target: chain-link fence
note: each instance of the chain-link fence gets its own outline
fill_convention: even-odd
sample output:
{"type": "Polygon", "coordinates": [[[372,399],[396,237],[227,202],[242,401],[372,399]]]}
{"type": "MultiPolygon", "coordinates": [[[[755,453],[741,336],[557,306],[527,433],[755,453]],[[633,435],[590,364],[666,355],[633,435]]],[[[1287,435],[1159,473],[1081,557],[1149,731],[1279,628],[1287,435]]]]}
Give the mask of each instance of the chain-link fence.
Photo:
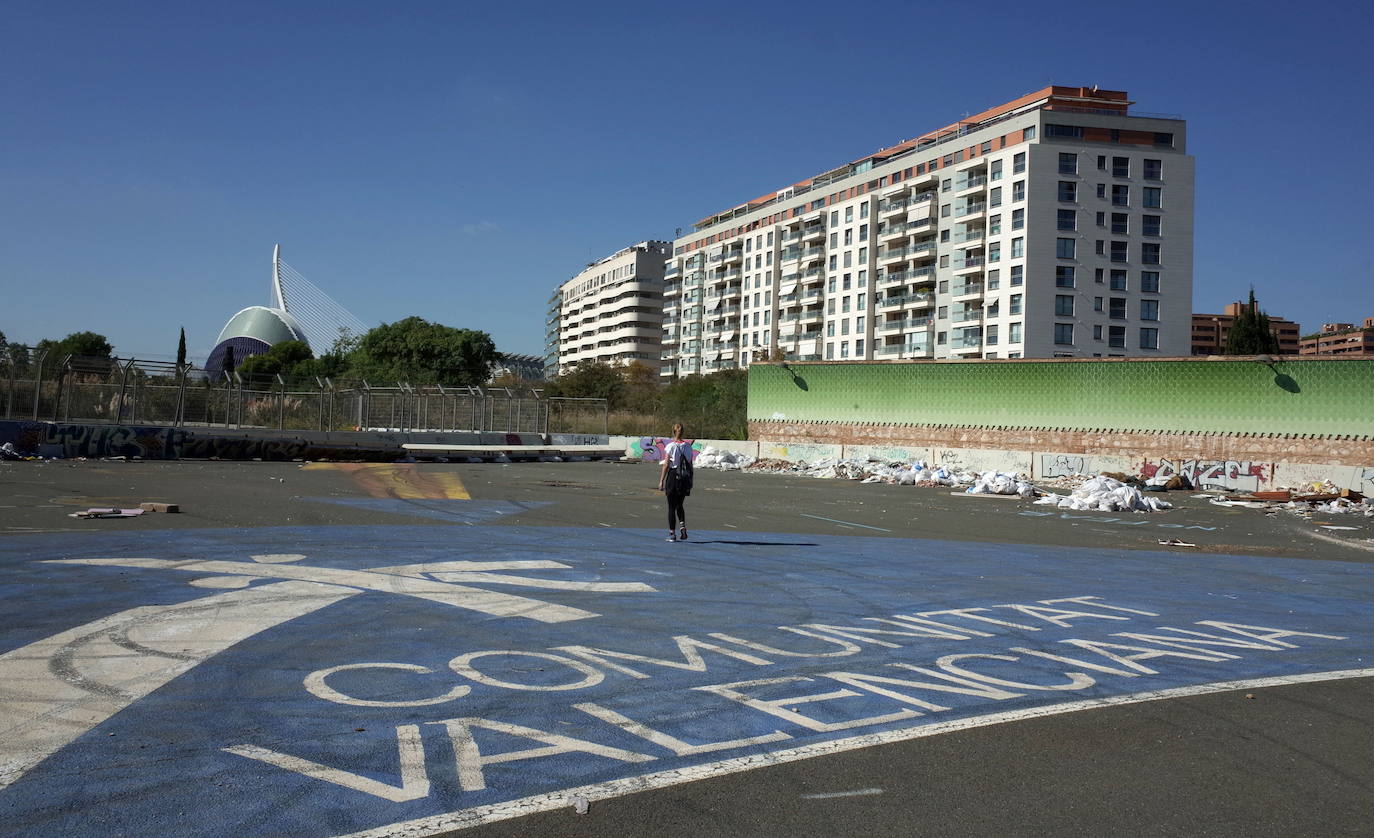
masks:
{"type": "Polygon", "coordinates": [[[216,375],[189,365],[134,359],[69,356],[57,358],[12,343],[0,348],[0,418],[92,423],[340,431],[348,430],[421,431],[487,431],[517,433],[607,433],[607,400],[546,397],[540,388],[472,387],[285,378],[279,375],[246,377],[233,372],[216,375]]]}

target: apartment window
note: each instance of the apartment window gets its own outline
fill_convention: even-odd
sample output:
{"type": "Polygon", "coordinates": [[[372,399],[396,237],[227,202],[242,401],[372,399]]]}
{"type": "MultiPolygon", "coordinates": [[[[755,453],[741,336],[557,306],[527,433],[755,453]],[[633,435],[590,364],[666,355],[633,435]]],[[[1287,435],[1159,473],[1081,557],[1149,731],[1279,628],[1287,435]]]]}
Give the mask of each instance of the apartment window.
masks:
{"type": "Polygon", "coordinates": [[[867,258],[867,249],[868,248],[864,247],[859,248],[858,257],[859,262],[862,263],[866,262],[867,258]]]}
{"type": "Polygon", "coordinates": [[[1161,235],[1161,217],[1156,215],[1144,215],[1142,218],[1142,235],[1157,237],[1161,235]]]}
{"type": "Polygon", "coordinates": [[[1109,347],[1124,348],[1126,344],[1125,337],[1126,327],[1122,326],[1110,326],[1108,330],[1108,343],[1109,347]]]}
{"type": "Polygon", "coordinates": [[[833,232],[829,234],[829,247],[834,248],[838,246],[838,232],[833,232]]]}
{"type": "Polygon", "coordinates": [[[939,331],[936,335],[936,341],[937,345],[945,345],[947,341],[947,332],[939,331]]]}
{"type": "Polygon", "coordinates": [[[1129,158],[1125,157],[1114,156],[1112,159],[1112,173],[1113,177],[1129,177],[1130,165],[1129,158]]]}
{"type": "Polygon", "coordinates": [[[1126,298],[1113,297],[1108,299],[1108,314],[1110,319],[1125,320],[1127,315],[1126,310],[1126,298]]]}
{"type": "Polygon", "coordinates": [[[835,325],[834,321],[829,321],[826,325],[826,337],[835,337],[835,325]]]}
{"type": "Polygon", "coordinates": [[[864,242],[868,240],[868,224],[861,224],[859,227],[859,241],[864,242]]]}
{"type": "Polygon", "coordinates": [[[1002,187],[995,187],[990,190],[988,204],[990,208],[1000,207],[1002,203],[1002,187]]]}
{"type": "Polygon", "coordinates": [[[1173,147],[1173,134],[1169,132],[1156,132],[1154,135],[1154,144],[1160,146],[1173,147]]]}
{"type": "Polygon", "coordinates": [[[849,357],[849,347],[850,345],[848,341],[840,342],[840,355],[841,359],[849,357]]]}
{"type": "Polygon", "coordinates": [[[1097,170],[1105,171],[1107,166],[1106,161],[1107,159],[1105,155],[1097,155],[1097,170]]]}
{"type": "MultiPolygon", "coordinates": [[[[1103,325],[1093,325],[1093,340],[1098,341],[1103,340],[1103,325]]],[[[1100,355],[1095,355],[1095,357],[1100,357],[1100,355]]]]}
{"type": "Polygon", "coordinates": [[[1128,261],[1127,248],[1129,243],[1122,241],[1111,241],[1111,254],[1110,258],[1112,262],[1116,262],[1123,263],[1128,261]]]}
{"type": "Polygon", "coordinates": [[[1023,229],[1025,225],[1025,209],[1013,209],[1011,216],[1011,230],[1018,230],[1023,229]]]}
{"type": "Polygon", "coordinates": [[[1014,155],[1013,160],[1013,173],[1023,173],[1026,169],[1026,152],[1021,152],[1014,155]]]}
{"type": "Polygon", "coordinates": [[[1102,256],[1106,254],[1105,245],[1105,240],[1095,240],[1095,255],[1102,256]]]}
{"type": "Polygon", "coordinates": [[[951,191],[952,185],[952,179],[943,179],[941,182],[941,191],[942,193],[951,191]]]}
{"type": "Polygon", "coordinates": [[[853,221],[853,205],[845,207],[845,223],[849,223],[853,221]]]}
{"type": "Polygon", "coordinates": [[[836,292],[837,286],[838,278],[834,276],[830,276],[828,280],[827,288],[828,292],[832,294],[836,292]]]}
{"type": "Polygon", "coordinates": [[[1143,321],[1157,321],[1159,318],[1159,300],[1148,299],[1140,301],[1140,319],[1143,321]]]}
{"type": "Polygon", "coordinates": [[[1014,259],[1024,257],[1024,237],[1016,237],[1011,240],[1010,258],[1014,259]]]}
{"type": "Polygon", "coordinates": [[[1065,323],[1056,323],[1054,326],[1054,343],[1057,345],[1073,345],[1074,341],[1074,328],[1073,324],[1065,323]]]}
{"type": "Polygon", "coordinates": [[[1126,270],[1112,269],[1110,279],[1110,289],[1114,291],[1127,291],[1127,274],[1126,270]]]}
{"type": "Polygon", "coordinates": [[[746,238],[745,241],[745,245],[744,250],[746,254],[752,252],[753,246],[753,240],[746,238]]]}
{"type": "MultiPolygon", "coordinates": [[[[866,293],[861,293],[857,295],[856,302],[856,306],[859,310],[863,310],[866,305],[866,293]]],[[[863,322],[863,318],[859,318],[859,325],[862,329],[863,322]]]]}
{"type": "Polygon", "coordinates": [[[843,242],[845,246],[849,246],[853,244],[853,228],[848,228],[844,230],[843,242]]]}
{"type": "Polygon", "coordinates": [[[1158,328],[1140,328],[1140,348],[1145,349],[1158,349],[1158,328]]]}
{"type": "Polygon", "coordinates": [[[939,241],[943,243],[951,241],[951,230],[947,229],[942,229],[940,232],[939,241]]]}
{"type": "Polygon", "coordinates": [[[940,280],[937,287],[938,289],[938,293],[943,294],[948,293],[949,289],[949,280],[940,280]]]}
{"type": "Polygon", "coordinates": [[[1037,130],[1036,126],[1028,126],[1023,131],[1023,140],[1030,140],[1035,139],[1037,130]]]}
{"type": "Polygon", "coordinates": [[[1096,226],[1101,227],[1106,227],[1106,215],[1104,212],[1098,211],[1095,215],[1096,226]]]}
{"type": "Polygon", "coordinates": [[[1106,196],[1106,184],[1098,183],[1096,186],[1096,198],[1105,200],[1106,196]]]}
{"type": "Polygon", "coordinates": [[[834,315],[835,311],[835,299],[832,298],[827,300],[827,315],[834,315]]]}
{"type": "Polygon", "coordinates": [[[1142,205],[1147,208],[1162,208],[1162,188],[1158,187],[1143,187],[1142,205]]]}
{"type": "Polygon", "coordinates": [[[1126,213],[1119,213],[1113,212],[1111,218],[1111,232],[1114,234],[1120,234],[1124,235],[1129,233],[1129,215],[1126,213]]]}
{"type": "Polygon", "coordinates": [[[856,357],[860,357],[864,356],[865,342],[862,338],[855,341],[855,353],[856,357]]]}
{"type": "Polygon", "coordinates": [[[842,299],[842,313],[847,313],[850,311],[851,301],[851,296],[844,296],[842,299]]]}
{"type": "Polygon", "coordinates": [[[986,287],[988,291],[997,290],[1000,286],[1000,271],[997,269],[990,269],[986,275],[986,287]]]}
{"type": "Polygon", "coordinates": [[[1095,268],[1094,273],[1094,280],[1096,284],[1103,284],[1104,280],[1104,268],[1095,268]]]}
{"type": "Polygon", "coordinates": [[[988,217],[988,228],[987,233],[990,237],[1001,233],[1001,214],[994,214],[988,217]]]}
{"type": "MultiPolygon", "coordinates": [[[[763,325],[770,325],[771,317],[771,310],[765,309],[763,313],[763,325]]],[[[765,334],[765,343],[767,342],[767,338],[765,334]]]]}
{"type": "MultiPolygon", "coordinates": [[[[867,273],[866,269],[858,271],[857,282],[858,288],[865,288],[867,284],[867,273]]],[[[863,259],[865,250],[861,248],[861,262],[863,259]]]]}
{"type": "Polygon", "coordinates": [[[843,320],[845,321],[841,321],[841,328],[840,332],[841,336],[848,336],[850,332],[850,325],[848,320],[843,320]]]}
{"type": "Polygon", "coordinates": [[[1076,201],[1076,182],[1070,181],[1058,181],[1058,200],[1062,202],[1072,202],[1076,201]]]}
{"type": "Polygon", "coordinates": [[[1076,153],[1064,153],[1060,152],[1058,156],[1059,166],[1058,170],[1060,174],[1065,174],[1076,175],[1078,171],[1078,157],[1076,153]]]}
{"type": "Polygon", "coordinates": [[[1072,209],[1059,209],[1057,212],[1057,229],[1061,230],[1070,231],[1076,230],[1076,221],[1077,211],[1072,209]]]}
{"type": "Polygon", "coordinates": [[[843,275],[842,282],[842,289],[848,291],[851,287],[851,274],[847,273],[843,275]]]}
{"type": "Polygon", "coordinates": [[[829,256],[828,263],[828,269],[832,271],[836,270],[838,268],[837,259],[837,255],[833,254],[829,256]]]}
{"type": "MultiPolygon", "coordinates": [[[[1022,324],[1019,321],[1008,325],[1008,340],[1009,344],[1017,344],[1021,343],[1021,328],[1022,324]]],[[[1008,357],[1012,357],[1010,354],[1008,357]]]]}
{"type": "Polygon", "coordinates": [[[1003,162],[1000,160],[993,160],[989,166],[989,177],[990,181],[1000,180],[1002,178],[1003,170],[1003,162]]]}
{"type": "Polygon", "coordinates": [[[993,242],[988,246],[987,255],[987,261],[990,263],[1000,261],[1001,250],[1001,246],[999,242],[993,242]]]}
{"type": "Polygon", "coordinates": [[[1056,257],[1062,259],[1072,259],[1076,258],[1076,240],[1072,238],[1058,238],[1056,242],[1056,257]]]}
{"type": "Polygon", "coordinates": [[[992,143],[990,140],[982,143],[980,147],[980,154],[985,155],[991,152],[992,148],[992,143]]]}
{"type": "Polygon", "coordinates": [[[1055,316],[1066,317],[1072,317],[1074,314],[1074,297],[1071,295],[1056,295],[1055,300],[1055,316]]]}
{"type": "Polygon", "coordinates": [[[1146,180],[1162,180],[1162,160],[1156,159],[1145,159],[1143,162],[1143,168],[1142,177],[1146,180]]]}
{"type": "Polygon", "coordinates": [[[770,248],[773,244],[773,239],[774,233],[771,231],[769,231],[766,238],[767,244],[770,248]]]}
{"type": "Polygon", "coordinates": [[[938,265],[940,268],[944,268],[948,267],[949,263],[949,254],[943,254],[939,256],[938,265]]]}
{"type": "Polygon", "coordinates": [[[1056,287],[1075,287],[1075,276],[1076,268],[1073,266],[1056,266],[1056,287]]]}
{"type": "Polygon", "coordinates": [[[943,320],[948,318],[948,306],[939,306],[937,309],[937,319],[943,320]]]}
{"type": "Polygon", "coordinates": [[[1104,298],[1099,296],[1093,297],[1094,303],[1093,308],[1094,312],[1102,312],[1104,307],[1103,302],[1104,298]]]}
{"type": "Polygon", "coordinates": [[[1112,185],[1112,204],[1118,206],[1129,206],[1129,185],[1112,185]]]}
{"type": "Polygon", "coordinates": [[[1009,271],[1010,275],[1010,284],[1012,287],[1021,286],[1023,283],[1023,276],[1024,268],[1020,265],[1015,265],[1010,267],[1009,271]]]}
{"type": "Polygon", "coordinates": [[[1019,315],[1022,311],[1022,304],[1023,294],[1012,294],[1009,298],[1009,315],[1019,315]]]}
{"type": "Polygon", "coordinates": [[[852,267],[853,261],[853,251],[843,251],[843,257],[842,264],[844,268],[852,267]]]}
{"type": "Polygon", "coordinates": [[[943,204],[940,209],[940,213],[941,217],[949,217],[951,214],[951,204],[943,204]]]}
{"type": "Polygon", "coordinates": [[[1155,271],[1142,271],[1140,277],[1140,291],[1150,293],[1159,293],[1159,272],[1155,271]]]}
{"type": "Polygon", "coordinates": [[[988,346],[994,346],[998,344],[999,330],[997,325],[994,324],[985,326],[983,338],[984,344],[988,346]]]}
{"type": "Polygon", "coordinates": [[[830,227],[838,226],[839,220],[839,214],[838,210],[836,210],[831,212],[830,217],[830,227]]]}
{"type": "Polygon", "coordinates": [[[1026,189],[1025,188],[1025,180],[1013,182],[1012,202],[1017,202],[1025,200],[1026,189]]]}
{"type": "Polygon", "coordinates": [[[827,360],[834,360],[834,343],[826,343],[826,349],[825,356],[827,360]]]}
{"type": "Polygon", "coordinates": [[[1147,242],[1141,244],[1141,260],[1142,264],[1156,265],[1160,263],[1160,243],[1147,242]]]}

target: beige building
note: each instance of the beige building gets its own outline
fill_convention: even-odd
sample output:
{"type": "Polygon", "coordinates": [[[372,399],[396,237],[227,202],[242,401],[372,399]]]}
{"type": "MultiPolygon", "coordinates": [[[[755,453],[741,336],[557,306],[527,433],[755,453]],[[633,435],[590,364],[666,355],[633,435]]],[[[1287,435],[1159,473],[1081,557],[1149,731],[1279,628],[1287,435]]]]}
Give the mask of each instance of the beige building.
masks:
{"type": "Polygon", "coordinates": [[[850,359],[1189,356],[1191,349],[1194,160],[1185,153],[1185,124],[1179,117],[1131,114],[1126,93],[1055,85],[703,219],[675,242],[666,274],[663,377],[710,372],[747,364],[778,352],[797,360],[850,359]]]}
{"type": "Polygon", "coordinates": [[[551,299],[547,327],[547,346],[557,348],[549,354],[549,373],[566,373],[581,363],[592,361],[620,366],[637,360],[657,369],[660,364],[665,260],[671,251],[670,243],[661,241],[646,241],[623,249],[590,265],[559,287],[551,299]]]}

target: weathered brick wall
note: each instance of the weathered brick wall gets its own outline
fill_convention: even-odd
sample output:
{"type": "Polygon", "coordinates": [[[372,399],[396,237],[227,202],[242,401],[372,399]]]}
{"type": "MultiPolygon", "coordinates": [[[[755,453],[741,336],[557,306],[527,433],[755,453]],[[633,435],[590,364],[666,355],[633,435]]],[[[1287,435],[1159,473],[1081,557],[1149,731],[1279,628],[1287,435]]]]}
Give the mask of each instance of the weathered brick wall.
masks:
{"type": "Polygon", "coordinates": [[[771,421],[750,421],[749,439],[763,443],[813,443],[855,445],[870,444],[940,448],[999,449],[1123,456],[1145,459],[1165,458],[1275,462],[1282,461],[1337,465],[1374,465],[1374,436],[1261,435],[1257,434],[1128,432],[1106,430],[1004,429],[864,423],[826,423],[771,421]]]}

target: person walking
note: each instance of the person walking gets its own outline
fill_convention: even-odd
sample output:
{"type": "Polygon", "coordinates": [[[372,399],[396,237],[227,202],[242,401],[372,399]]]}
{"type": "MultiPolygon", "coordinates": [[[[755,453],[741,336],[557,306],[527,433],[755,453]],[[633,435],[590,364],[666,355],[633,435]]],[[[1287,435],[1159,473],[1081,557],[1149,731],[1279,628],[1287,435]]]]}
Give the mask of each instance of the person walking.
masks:
{"type": "Polygon", "coordinates": [[[693,469],[690,457],[691,445],[683,439],[683,425],[678,423],[672,426],[673,439],[665,445],[658,489],[665,492],[668,506],[668,541],[687,541],[688,535],[685,517],[684,501],[692,489],[693,469]]]}

